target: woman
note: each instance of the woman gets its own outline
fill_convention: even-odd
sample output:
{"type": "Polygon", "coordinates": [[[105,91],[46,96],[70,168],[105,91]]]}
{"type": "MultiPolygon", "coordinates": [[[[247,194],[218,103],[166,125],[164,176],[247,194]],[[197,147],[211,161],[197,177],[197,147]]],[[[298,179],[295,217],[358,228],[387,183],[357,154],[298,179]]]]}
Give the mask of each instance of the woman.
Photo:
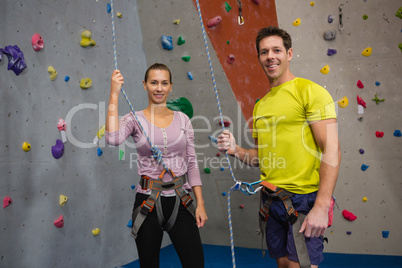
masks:
{"type": "Polygon", "coordinates": [[[207,219],[201,187],[201,180],[194,147],[194,133],[190,120],[184,113],[173,111],[167,108],[166,104],[168,96],[172,89],[172,79],[170,70],[163,64],[155,63],[146,71],[143,83],[144,89],[148,95],[148,107],[142,111],[136,112],[137,117],[153,144],[159,148],[168,171],[157,161],[152,153],[151,147],[134,116],[131,112],[118,120],[118,97],[124,82],[123,77],[119,70],[114,70],[111,79],[111,88],[106,125],[106,140],[109,144],[117,145],[122,143],[131,135],[136,143],[138,158],[138,172],[141,177],[139,185],[135,188],[137,192],[132,215],[133,227],[132,234],[135,239],[139,256],[140,266],[148,268],[159,267],[159,254],[164,230],[167,231],[180,259],[183,267],[204,267],[204,258],[202,245],[198,229],[204,226],[207,219]],[[197,202],[194,216],[191,212],[191,199],[187,199],[187,191],[193,191],[197,202]],[[186,183],[184,177],[188,178],[186,183]],[[161,185],[158,190],[156,186],[161,185]]]}

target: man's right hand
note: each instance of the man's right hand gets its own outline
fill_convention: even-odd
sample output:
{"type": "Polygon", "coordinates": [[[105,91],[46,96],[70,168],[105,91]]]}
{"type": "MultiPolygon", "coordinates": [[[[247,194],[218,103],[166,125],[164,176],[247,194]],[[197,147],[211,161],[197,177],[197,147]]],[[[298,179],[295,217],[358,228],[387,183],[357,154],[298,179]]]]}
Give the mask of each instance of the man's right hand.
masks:
{"type": "Polygon", "coordinates": [[[236,152],[236,147],[237,147],[235,138],[229,130],[224,130],[218,137],[217,141],[218,147],[218,149],[222,152],[227,152],[228,154],[233,156],[236,152]]]}

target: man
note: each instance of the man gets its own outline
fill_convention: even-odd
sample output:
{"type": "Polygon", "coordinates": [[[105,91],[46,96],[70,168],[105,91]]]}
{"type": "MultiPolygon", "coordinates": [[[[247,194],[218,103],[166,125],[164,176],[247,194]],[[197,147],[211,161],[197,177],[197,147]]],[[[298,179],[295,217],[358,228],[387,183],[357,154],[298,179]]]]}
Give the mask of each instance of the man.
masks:
{"type": "MultiPolygon", "coordinates": [[[[328,216],[332,197],[338,174],[341,156],[337,130],[337,122],[333,99],[324,88],[306,79],[296,77],[291,73],[289,65],[293,56],[293,52],[290,35],[282,29],[270,26],[262,29],[257,33],[256,44],[259,61],[269,81],[271,89],[263,98],[256,103],[253,113],[253,137],[255,141],[255,148],[249,149],[242,148],[236,144],[235,137],[228,131],[224,131],[218,138],[218,148],[246,163],[251,166],[260,167],[262,181],[266,181],[291,193],[294,207],[298,213],[306,215],[296,233],[304,234],[305,242],[311,267],[317,267],[323,259],[323,235],[328,226],[328,216]]],[[[288,221],[284,202],[274,200],[270,205],[270,210],[266,225],[266,237],[268,249],[271,257],[276,259],[278,267],[300,267],[294,239],[293,224],[288,221]]],[[[266,198],[263,194],[262,201],[266,198]]]]}

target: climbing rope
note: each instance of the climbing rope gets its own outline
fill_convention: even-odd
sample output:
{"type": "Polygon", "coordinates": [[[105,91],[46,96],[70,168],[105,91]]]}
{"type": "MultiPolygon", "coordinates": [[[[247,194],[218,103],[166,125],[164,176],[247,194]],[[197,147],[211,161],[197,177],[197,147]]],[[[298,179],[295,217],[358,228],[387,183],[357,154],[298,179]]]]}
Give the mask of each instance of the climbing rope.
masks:
{"type": "MultiPolygon", "coordinates": [[[[156,159],[157,163],[162,164],[163,168],[168,171],[169,169],[164,162],[162,156],[163,158],[162,152],[159,150],[155,144],[154,146],[139,120],[132,105],[125,92],[123,88],[124,87],[121,87],[121,91],[135,117],[135,119],[139,125],[144,135],[149,143],[151,147],[152,155],[153,153],[152,157],[156,159]]],[[[110,1],[111,10],[112,30],[113,36],[113,40],[114,58],[115,70],[117,70],[117,59],[116,44],[114,20],[113,4],[113,0],[110,1]]]]}
{"type": "MultiPolygon", "coordinates": [[[[230,189],[228,193],[228,217],[230,234],[230,238],[233,268],[236,267],[234,247],[233,230],[232,226],[231,213],[231,207],[230,202],[231,196],[231,192],[240,190],[244,193],[248,195],[252,195],[257,193],[263,186],[259,186],[255,191],[253,187],[261,182],[261,181],[250,183],[243,182],[237,181],[234,175],[232,167],[230,162],[228,153],[226,151],[225,154],[228,164],[231,176],[235,183],[230,189]]],[[[207,54],[208,61],[214,89],[214,91],[217,103],[222,129],[225,130],[220,102],[213,69],[207,41],[206,33],[202,18],[199,0],[196,0],[197,8],[204,40],[205,47],[207,54]]],[[[242,1],[238,0],[239,8],[239,25],[241,21],[244,23],[244,19],[240,20],[241,16],[241,2],[242,1]]]]}

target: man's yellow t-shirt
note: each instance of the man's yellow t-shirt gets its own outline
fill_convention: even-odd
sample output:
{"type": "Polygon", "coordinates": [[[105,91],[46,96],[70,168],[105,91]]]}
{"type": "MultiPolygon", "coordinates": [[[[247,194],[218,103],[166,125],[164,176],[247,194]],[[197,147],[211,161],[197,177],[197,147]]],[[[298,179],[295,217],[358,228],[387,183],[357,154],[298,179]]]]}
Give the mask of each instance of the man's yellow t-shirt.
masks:
{"type": "Polygon", "coordinates": [[[335,105],[331,96],[326,89],[309,80],[301,78],[296,78],[271,89],[261,100],[256,103],[253,113],[253,137],[258,139],[258,148],[259,164],[261,172],[261,180],[265,180],[277,186],[297,194],[307,194],[318,190],[319,182],[319,173],[321,157],[321,152],[315,141],[310,125],[314,121],[336,118],[335,105]]]}

